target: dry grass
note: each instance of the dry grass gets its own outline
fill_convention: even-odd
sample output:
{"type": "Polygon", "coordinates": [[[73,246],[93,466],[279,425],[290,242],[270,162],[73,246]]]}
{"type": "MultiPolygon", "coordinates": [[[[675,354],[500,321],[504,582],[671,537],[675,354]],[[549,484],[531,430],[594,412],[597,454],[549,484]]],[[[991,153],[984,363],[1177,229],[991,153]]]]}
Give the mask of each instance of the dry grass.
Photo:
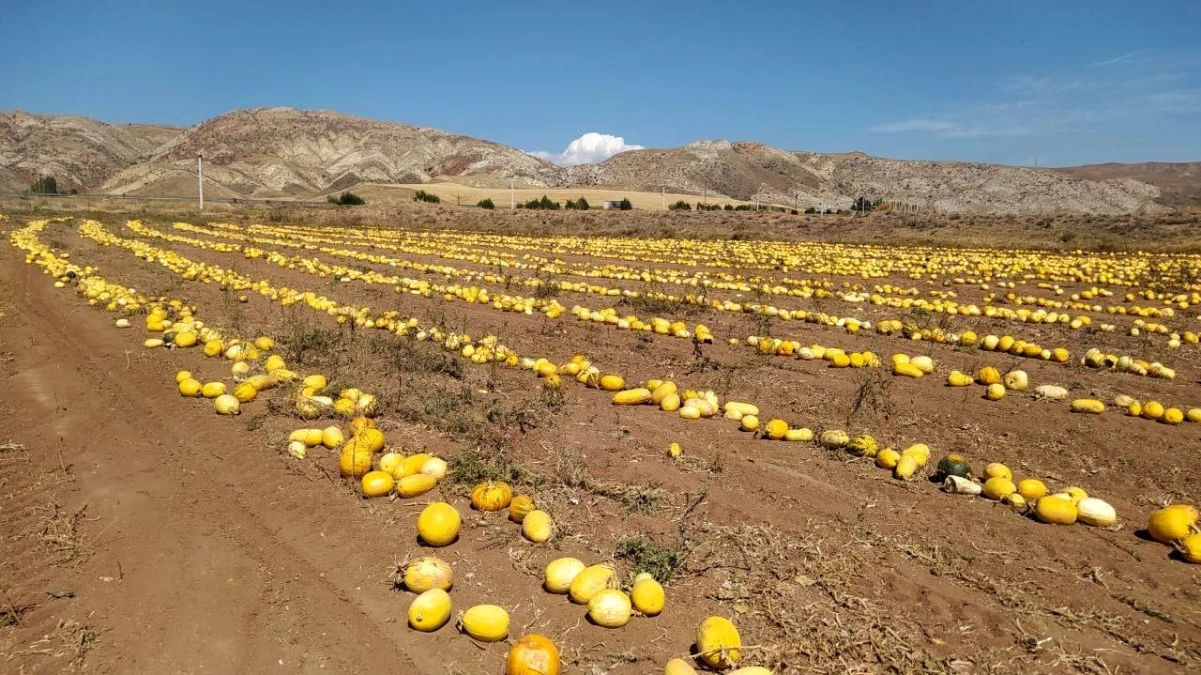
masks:
{"type": "Polygon", "coordinates": [[[713,598],[728,605],[744,632],[745,662],[785,672],[832,673],[953,673],[951,665],[926,653],[921,646],[924,641],[918,623],[898,618],[882,619],[890,613],[876,599],[859,594],[857,587],[870,576],[870,568],[853,547],[813,537],[797,538],[760,524],[724,525],[700,518],[686,528],[686,536],[693,548],[685,571],[691,575],[705,575],[708,585],[717,584],[713,598]]]}
{"type": "Polygon", "coordinates": [[[33,655],[41,655],[66,661],[69,670],[74,671],[83,668],[86,657],[99,640],[99,633],[89,626],[68,618],[60,619],[54,631],[30,645],[27,653],[33,655]]]}
{"type": "MultiPolygon", "coordinates": [[[[694,204],[704,200],[708,203],[735,206],[753,203],[739,200],[710,198],[706,199],[700,195],[676,193],[641,192],[616,188],[583,187],[579,188],[515,188],[515,199],[518,204],[546,196],[552,200],[561,202],[585,198],[593,208],[602,206],[604,201],[628,198],[636,209],[662,211],[669,205],[681,200],[694,204]]],[[[364,184],[352,189],[369,201],[410,201],[418,189],[437,196],[449,205],[475,206],[482,199],[491,199],[498,209],[508,209],[510,204],[510,192],[508,188],[488,188],[467,186],[449,182],[432,182],[434,183],[392,185],[364,184]]]]}
{"type": "Polygon", "coordinates": [[[40,541],[44,548],[55,555],[54,561],[59,564],[71,562],[89,553],[90,549],[84,540],[79,526],[83,522],[86,505],[77,511],[71,512],[64,509],[57,501],[43,506],[29,508],[40,514],[40,541]]]}

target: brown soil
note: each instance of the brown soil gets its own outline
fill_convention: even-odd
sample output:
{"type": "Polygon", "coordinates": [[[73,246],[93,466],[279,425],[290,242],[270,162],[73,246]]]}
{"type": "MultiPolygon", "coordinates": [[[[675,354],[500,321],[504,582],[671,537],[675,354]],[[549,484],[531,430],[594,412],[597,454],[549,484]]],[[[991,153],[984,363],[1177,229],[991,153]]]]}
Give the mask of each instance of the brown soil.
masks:
{"type": "MultiPolygon", "coordinates": [[[[317,449],[302,463],[281,453],[288,430],[307,425],[262,400],[231,420],[176,394],[172,375],[180,369],[227,378],[229,363],[186,350],[143,350],[144,329],[121,330],[69,290],[58,290],[5,241],[0,248],[0,525],[0,670],[7,672],[317,672],[357,672],[388,668],[417,673],[497,673],[508,646],[477,644],[448,626],[433,634],[411,632],[404,617],[411,595],[391,587],[396,563],[429,552],[414,541],[416,512],[433,498],[446,498],[465,515],[460,541],[436,553],[455,565],[454,613],[484,601],[510,609],[513,635],[542,631],[560,644],[568,673],[650,674],[691,649],[696,624],[712,613],[734,618],[742,631],[747,661],[784,673],[965,672],[1186,673],[1201,668],[1201,573],[1134,533],[1161,500],[1188,500],[1201,492],[1201,426],[1168,427],[1116,415],[1072,416],[1058,405],[1015,394],[991,404],[975,389],[949,390],[940,378],[897,380],[876,371],[830,371],[823,363],[759,356],[745,347],[692,345],[563,319],[556,321],[393,293],[390,288],[333,282],[232,255],[157,242],[189,257],[335,298],[501,335],[520,352],[566,361],[577,350],[633,380],[669,375],[814,428],[869,430],[892,448],[925,441],[936,455],[961,450],[978,466],[994,460],[1059,487],[1077,483],[1116,506],[1122,525],[1111,530],[1041,525],[993,502],[948,496],[928,482],[900,483],[872,464],[812,446],[758,441],[728,421],[690,422],[647,408],[613,408],[606,394],[569,384],[561,402],[542,393],[533,377],[511,369],[463,365],[427,344],[339,329],[328,317],[279,308],[254,294],[244,306],[214,286],[178,280],[160,266],[82,238],[70,223],[50,227],[42,238],[120,283],[184,298],[213,324],[276,335],[288,360],[382,395],[381,425],[393,445],[430,450],[463,466],[503,467],[554,516],[560,533],[550,545],[531,546],[502,515],[470,511],[464,486],[447,481],[429,498],[367,501],[337,475],[335,454],[317,449]],[[588,623],[581,608],[538,588],[544,563],[563,555],[616,563],[628,583],[634,565],[615,553],[649,540],[673,571],[666,612],[612,631],[588,623]],[[681,462],[665,456],[673,440],[686,448],[681,462]],[[302,349],[304,334],[323,335],[320,348],[302,349]]],[[[1023,367],[1035,382],[1057,382],[1078,392],[1123,393],[1198,406],[1196,347],[1170,355],[1182,377],[1172,383],[923,343],[943,368],[1023,367]]],[[[887,353],[913,350],[894,338],[849,334],[809,324],[775,325],[777,336],[887,353]]],[[[1095,343],[1077,331],[1021,325],[1049,344],[1068,344],[1077,354],[1095,343]]],[[[720,334],[746,336],[755,324],[744,316],[699,316],[720,334]]],[[[604,307],[600,297],[565,294],[560,303],[604,307]]],[[[1136,354],[1140,343],[1099,336],[1136,354]]],[[[976,330],[999,331],[1006,325],[980,320],[976,330]]],[[[16,218],[0,224],[4,235],[24,223],[16,218]]],[[[110,215],[109,230],[133,237],[110,215]]]]}

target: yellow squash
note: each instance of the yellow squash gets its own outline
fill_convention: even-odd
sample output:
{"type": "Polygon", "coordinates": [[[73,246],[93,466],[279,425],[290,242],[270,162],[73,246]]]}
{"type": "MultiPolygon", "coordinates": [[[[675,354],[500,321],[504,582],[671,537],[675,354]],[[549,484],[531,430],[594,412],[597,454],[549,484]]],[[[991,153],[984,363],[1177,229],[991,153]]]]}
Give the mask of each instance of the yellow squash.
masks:
{"type": "Polygon", "coordinates": [[[408,609],[408,617],[409,625],[416,630],[424,632],[430,632],[438,630],[449,620],[452,608],[451,598],[447,592],[439,588],[435,588],[422,593],[415,598],[408,609]]]}
{"type": "Polygon", "coordinates": [[[742,644],[740,635],[733,623],[723,617],[712,616],[707,618],[700,624],[695,642],[699,658],[710,667],[717,669],[725,669],[733,667],[740,660],[742,644]]]}
{"type": "Polygon", "coordinates": [[[508,635],[510,619],[507,611],[497,605],[477,605],[468,609],[463,615],[460,621],[460,625],[463,631],[473,638],[483,642],[495,642],[505,639],[508,635]]]}
{"type": "Polygon", "coordinates": [[[436,502],[425,507],[419,516],[417,524],[418,532],[422,541],[431,546],[438,547],[445,546],[453,542],[457,538],[461,522],[461,518],[457,510],[452,506],[444,502],[436,502]]]}

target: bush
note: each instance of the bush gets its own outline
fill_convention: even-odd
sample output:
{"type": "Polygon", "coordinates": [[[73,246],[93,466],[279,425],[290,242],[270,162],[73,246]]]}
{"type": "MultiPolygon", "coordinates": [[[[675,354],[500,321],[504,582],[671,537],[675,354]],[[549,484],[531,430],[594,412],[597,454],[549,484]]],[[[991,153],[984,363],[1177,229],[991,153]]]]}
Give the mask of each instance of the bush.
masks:
{"type": "Polygon", "coordinates": [[[436,195],[427,192],[423,190],[418,190],[414,195],[414,201],[418,201],[437,204],[441,202],[441,198],[436,195]]]}
{"type": "Polygon", "coordinates": [[[327,202],[341,206],[348,206],[361,205],[365,204],[365,200],[359,196],[348,191],[345,191],[336,198],[331,195],[327,197],[327,202]]]}
{"type": "Polygon", "coordinates": [[[724,210],[727,211],[731,211],[735,210],[733,206],[732,205],[728,203],[724,205],[724,210]]]}
{"type": "Polygon", "coordinates": [[[565,204],[565,209],[583,210],[587,210],[591,207],[584,197],[581,197],[576,201],[568,200],[565,204]]]}
{"type": "Polygon", "coordinates": [[[619,204],[619,210],[632,210],[633,208],[632,204],[628,198],[623,198],[619,204]]]}
{"type": "Polygon", "coordinates": [[[559,210],[561,207],[557,201],[550,200],[545,194],[539,199],[531,200],[523,204],[524,208],[528,209],[559,210]]]}
{"type": "Polygon", "coordinates": [[[683,200],[680,200],[668,206],[669,210],[676,211],[684,210],[687,211],[693,210],[691,204],[683,200]]]}
{"type": "Polygon", "coordinates": [[[696,204],[696,211],[718,211],[722,210],[722,205],[718,204],[714,204],[710,205],[706,204],[696,204]]]}
{"type": "Polygon", "coordinates": [[[58,190],[56,180],[53,176],[43,176],[31,185],[30,192],[37,194],[58,194],[58,190]]]}
{"type": "Polygon", "coordinates": [[[494,202],[490,198],[486,198],[477,202],[477,206],[481,208],[490,210],[495,208],[494,202]]]}
{"type": "Polygon", "coordinates": [[[810,206],[804,210],[805,215],[806,214],[810,214],[810,215],[819,213],[815,207],[810,206]]]}

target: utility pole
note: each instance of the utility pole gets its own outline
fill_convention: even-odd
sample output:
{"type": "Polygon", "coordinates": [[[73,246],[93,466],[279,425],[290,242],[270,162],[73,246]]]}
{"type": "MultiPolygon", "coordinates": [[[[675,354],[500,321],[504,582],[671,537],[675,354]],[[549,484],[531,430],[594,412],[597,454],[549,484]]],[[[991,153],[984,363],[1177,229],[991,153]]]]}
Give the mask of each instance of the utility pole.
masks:
{"type": "Polygon", "coordinates": [[[199,205],[199,209],[203,210],[204,206],[203,185],[203,158],[201,153],[198,153],[197,157],[198,163],[198,183],[199,205]]]}
{"type": "Polygon", "coordinates": [[[661,188],[661,206],[662,210],[667,210],[666,200],[665,195],[665,186],[661,188]]]}
{"type": "Polygon", "coordinates": [[[510,183],[511,206],[511,210],[515,209],[515,198],[514,183],[514,179],[511,178],[510,183]]]}

